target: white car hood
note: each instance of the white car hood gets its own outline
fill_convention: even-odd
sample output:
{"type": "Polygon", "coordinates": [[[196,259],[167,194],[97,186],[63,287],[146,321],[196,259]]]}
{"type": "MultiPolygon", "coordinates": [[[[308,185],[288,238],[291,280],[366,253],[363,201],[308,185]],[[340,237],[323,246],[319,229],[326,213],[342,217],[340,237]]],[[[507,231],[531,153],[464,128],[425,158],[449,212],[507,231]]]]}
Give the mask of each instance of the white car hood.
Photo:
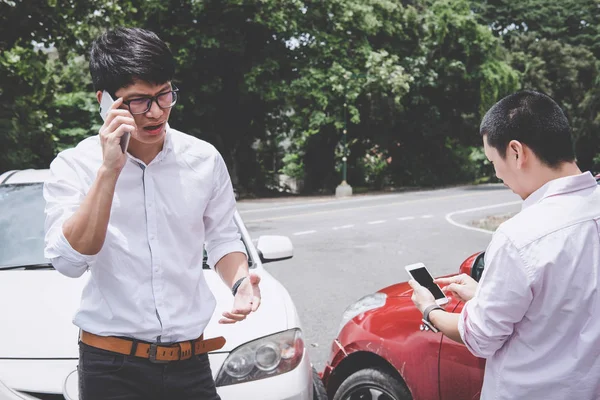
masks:
{"type": "MultiPolygon", "coordinates": [[[[68,278],[53,270],[36,270],[30,271],[16,270],[14,271],[0,271],[0,359],[55,359],[78,359],[78,338],[79,328],[72,324],[73,317],[79,306],[81,293],[89,275],[76,279],[68,278]]],[[[258,311],[250,315],[246,321],[230,325],[217,324],[222,312],[232,310],[233,298],[230,291],[214,271],[205,270],[205,277],[217,300],[217,304],[213,318],[205,331],[205,337],[225,336],[227,343],[220,352],[229,351],[248,341],[297,326],[296,310],[290,310],[289,296],[281,284],[262,268],[259,272],[262,279],[260,284],[262,303],[258,311]]]]}
{"type": "Polygon", "coordinates": [[[73,316],[79,305],[82,290],[86,282],[86,278],[78,279],[68,278],[53,270],[15,270],[13,271],[0,271],[0,319],[2,323],[0,330],[0,358],[78,358],[78,329],[72,322],[73,316]]]}

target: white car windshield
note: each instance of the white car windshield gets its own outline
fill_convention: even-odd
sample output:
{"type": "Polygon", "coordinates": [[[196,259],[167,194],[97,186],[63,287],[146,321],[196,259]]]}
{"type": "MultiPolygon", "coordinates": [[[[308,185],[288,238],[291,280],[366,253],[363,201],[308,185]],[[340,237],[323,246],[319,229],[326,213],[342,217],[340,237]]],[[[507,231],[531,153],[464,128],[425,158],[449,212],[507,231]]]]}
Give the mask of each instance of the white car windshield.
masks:
{"type": "MultiPolygon", "coordinates": [[[[42,193],[43,183],[28,183],[26,184],[8,184],[0,185],[0,270],[25,267],[33,269],[51,267],[48,259],[44,258],[44,241],[45,201],[42,193]]],[[[206,262],[206,253],[205,251],[203,268],[208,269],[206,262]]],[[[249,263],[250,269],[254,267],[251,257],[249,257],[249,263]]]]}
{"type": "Polygon", "coordinates": [[[49,261],[44,258],[44,224],[45,216],[44,211],[45,203],[42,193],[43,185],[39,183],[30,183],[28,184],[16,184],[0,185],[0,268],[26,266],[46,265],[49,261]]]}

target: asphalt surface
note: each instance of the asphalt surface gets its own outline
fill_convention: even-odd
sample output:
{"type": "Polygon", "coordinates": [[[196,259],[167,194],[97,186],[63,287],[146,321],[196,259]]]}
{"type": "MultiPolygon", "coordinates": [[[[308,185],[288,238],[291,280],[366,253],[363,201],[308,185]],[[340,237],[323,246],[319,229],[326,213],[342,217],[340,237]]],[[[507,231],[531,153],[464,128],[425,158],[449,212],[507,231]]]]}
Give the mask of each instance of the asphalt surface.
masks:
{"type": "Polygon", "coordinates": [[[328,358],[332,341],[336,336],[343,312],[351,304],[363,296],[395,283],[409,280],[404,265],[422,261],[435,276],[457,272],[461,262],[471,254],[485,249],[491,238],[490,232],[473,228],[470,222],[489,216],[517,212],[520,208],[520,199],[502,185],[479,185],[436,190],[374,195],[365,195],[342,199],[327,197],[286,200],[259,200],[238,202],[238,209],[253,239],[263,235],[284,235],[290,237],[294,246],[294,257],[290,260],[265,265],[266,269],[287,288],[295,303],[303,325],[304,337],[312,361],[318,370],[322,370],[328,358]]]}

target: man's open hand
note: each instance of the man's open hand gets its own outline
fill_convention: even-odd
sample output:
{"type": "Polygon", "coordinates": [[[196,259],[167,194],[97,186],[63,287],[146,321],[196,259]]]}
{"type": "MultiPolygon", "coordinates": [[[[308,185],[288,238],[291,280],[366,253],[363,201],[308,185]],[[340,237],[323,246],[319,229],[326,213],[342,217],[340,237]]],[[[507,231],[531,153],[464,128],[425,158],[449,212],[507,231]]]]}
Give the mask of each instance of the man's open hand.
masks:
{"type": "Polygon", "coordinates": [[[260,305],[261,299],[260,289],[259,286],[260,278],[257,274],[251,273],[244,279],[238,288],[234,301],[232,312],[223,312],[223,317],[219,321],[220,324],[232,324],[244,320],[248,314],[257,310],[260,305]]]}

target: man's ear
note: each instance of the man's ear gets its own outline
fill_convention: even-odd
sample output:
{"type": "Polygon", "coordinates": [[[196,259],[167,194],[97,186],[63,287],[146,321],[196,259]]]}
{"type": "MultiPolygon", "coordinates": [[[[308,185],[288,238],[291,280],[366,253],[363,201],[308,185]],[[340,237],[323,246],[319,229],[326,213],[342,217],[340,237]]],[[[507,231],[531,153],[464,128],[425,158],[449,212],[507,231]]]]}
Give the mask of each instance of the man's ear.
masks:
{"type": "Polygon", "coordinates": [[[96,95],[98,103],[100,104],[101,103],[102,95],[103,92],[101,91],[97,91],[96,95]]]}
{"type": "Polygon", "coordinates": [[[525,146],[520,142],[516,140],[510,141],[508,146],[507,157],[510,161],[515,161],[517,168],[522,168],[522,166],[526,161],[527,156],[525,146]]]}

